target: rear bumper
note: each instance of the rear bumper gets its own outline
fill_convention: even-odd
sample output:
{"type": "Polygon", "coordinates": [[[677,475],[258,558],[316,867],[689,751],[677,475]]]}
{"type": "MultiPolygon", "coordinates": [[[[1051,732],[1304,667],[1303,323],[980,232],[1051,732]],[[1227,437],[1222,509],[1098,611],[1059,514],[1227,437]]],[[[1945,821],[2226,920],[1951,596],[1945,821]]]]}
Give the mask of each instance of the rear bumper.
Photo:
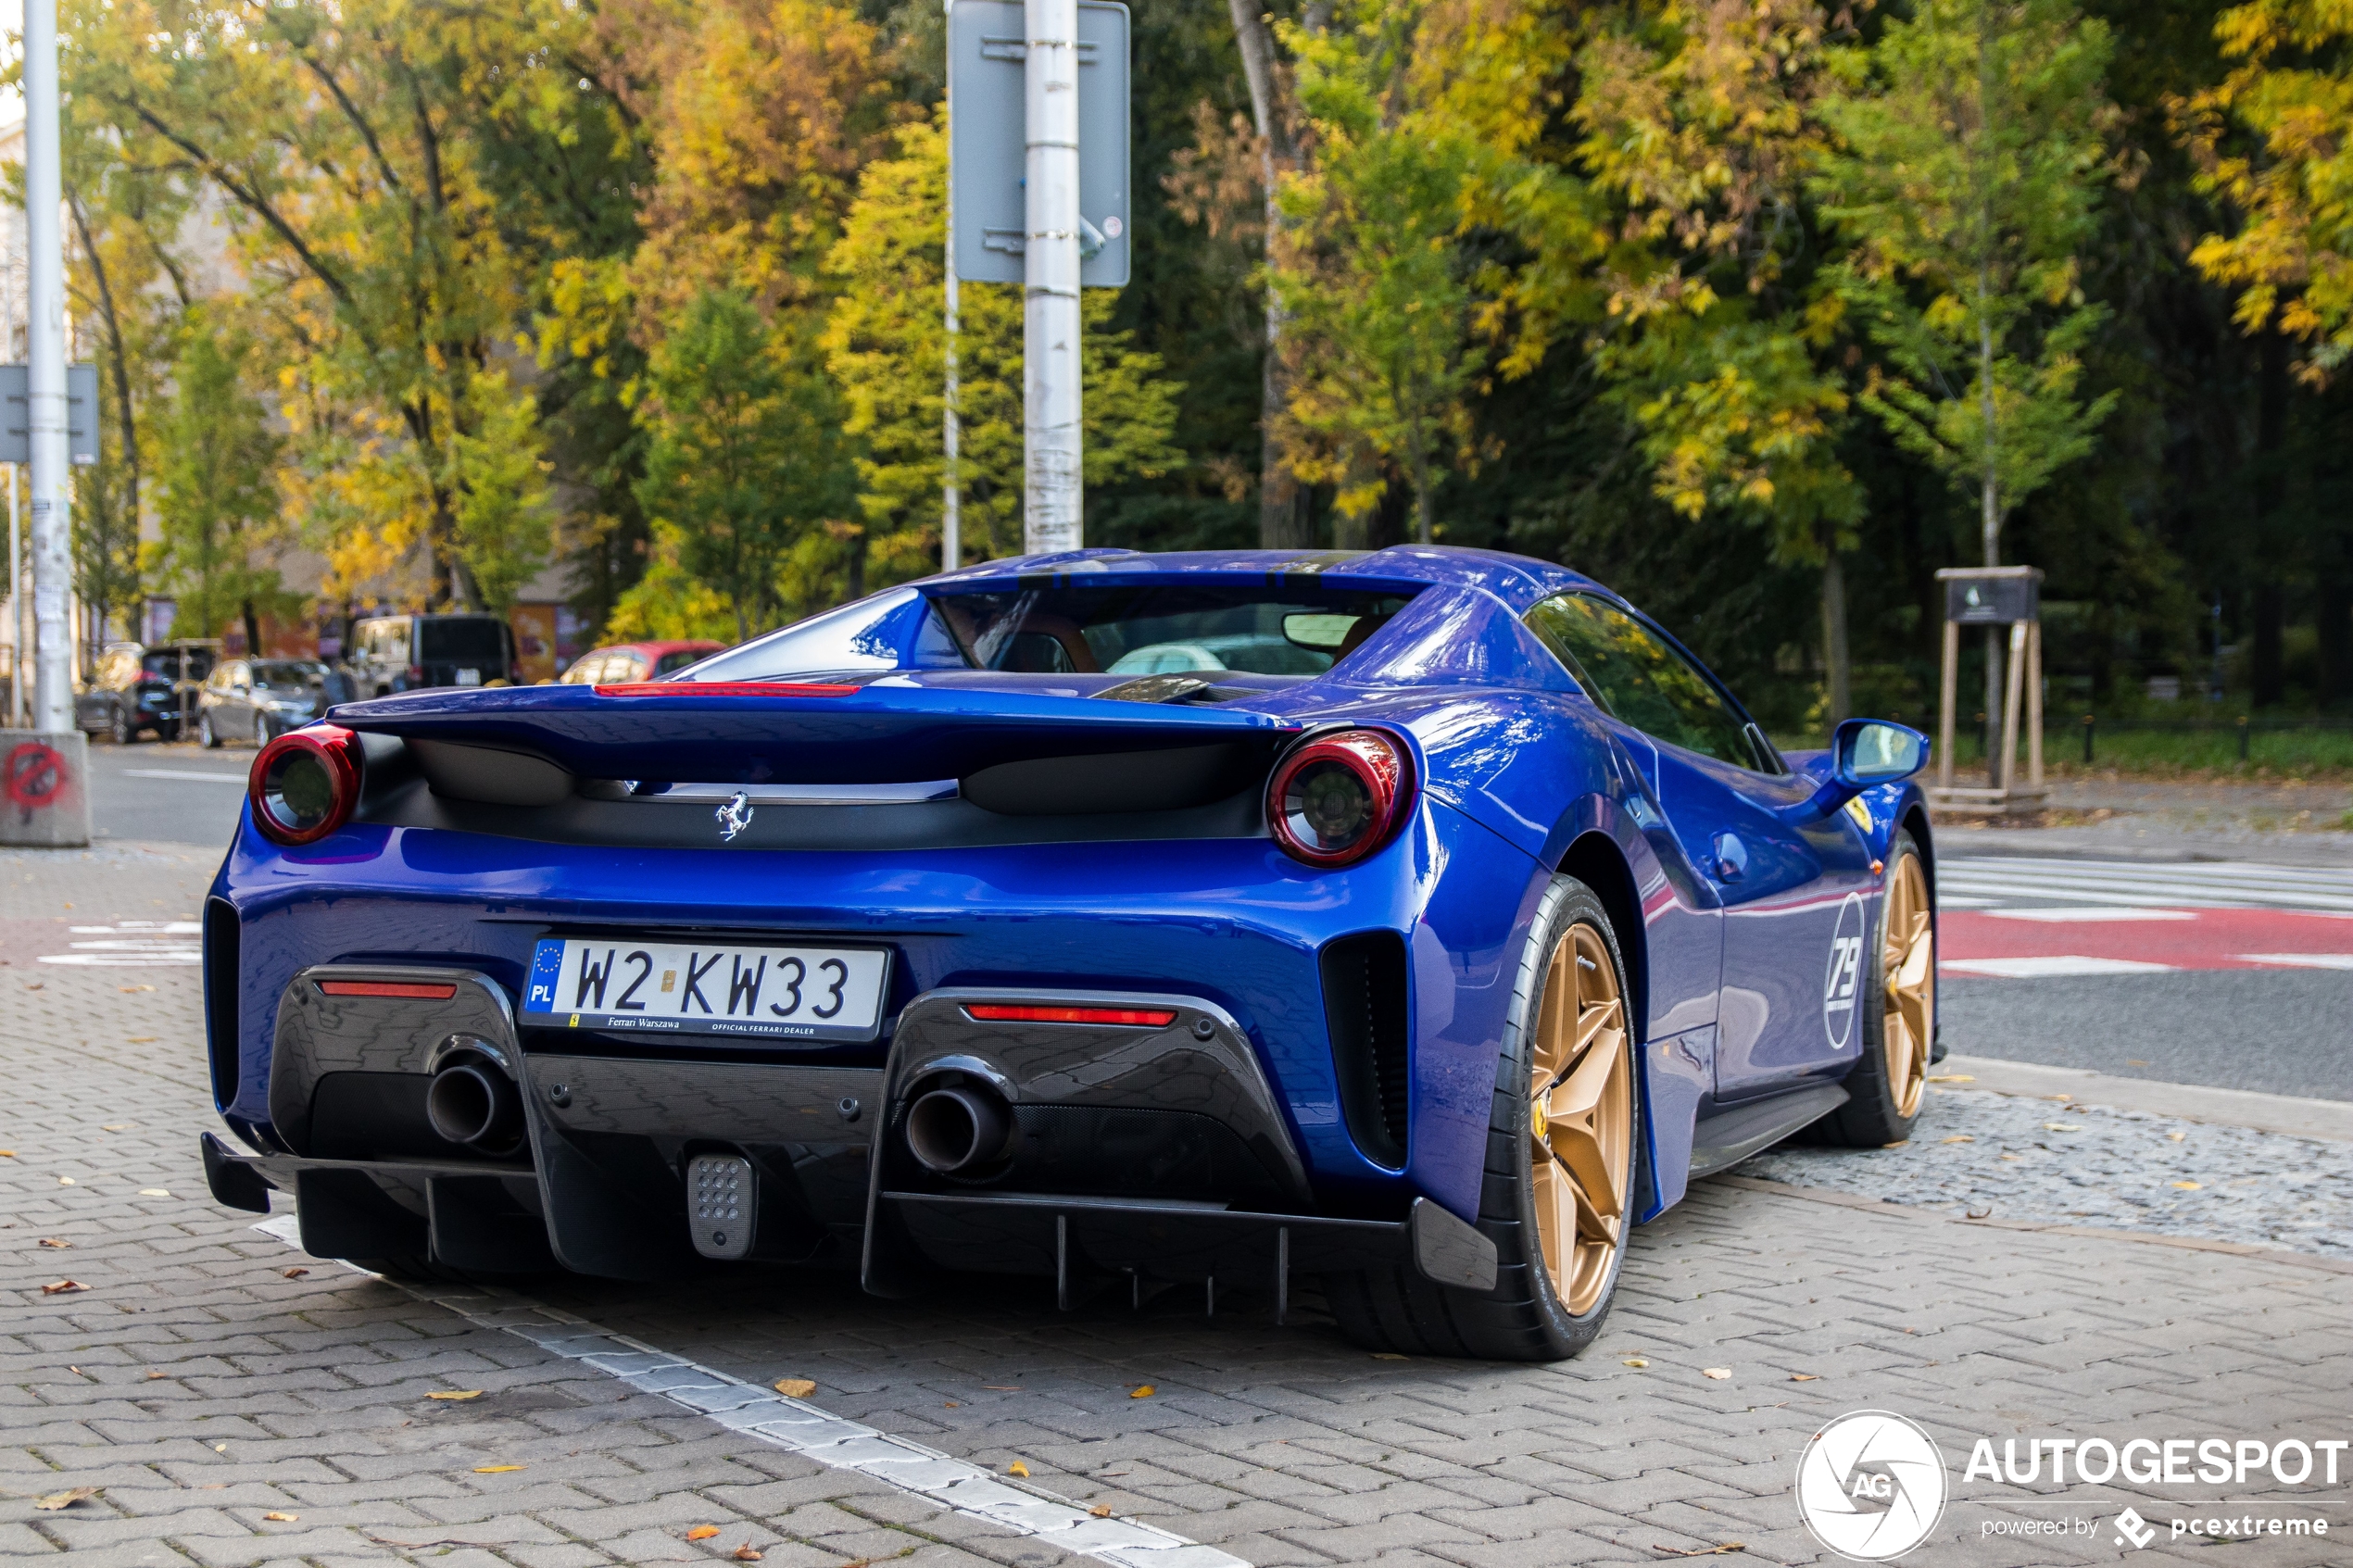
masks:
{"type": "Polygon", "coordinates": [[[323,965],[301,972],[280,1002],[270,1101],[284,1150],[240,1155],[207,1133],[202,1149],[208,1185],[223,1205],[265,1212],[273,1190],[296,1198],[305,1249],[323,1258],[419,1258],[480,1273],[562,1268],[608,1278],[662,1279],[698,1263],[686,1172],[700,1155],[743,1160],[754,1188],[749,1258],[858,1269],[870,1291],[903,1295],[940,1269],[1051,1275],[1067,1295],[1088,1277],[1248,1281],[1287,1293],[1290,1273],[1409,1265],[1450,1285],[1491,1286],[1495,1251],[1474,1228],[1422,1198],[1378,1220],[1319,1215],[1276,1098],[1239,1025],[1218,1006],[1187,996],[958,989],[922,994],[903,1010],[882,1069],[524,1050],[504,989],[478,972],[407,966],[323,965]],[[517,1088],[528,1137],[514,1152],[490,1159],[440,1140],[422,1113],[424,1087],[453,1051],[497,1064],[517,1088]],[[935,1174],[913,1157],[903,1137],[907,1107],[925,1090],[949,1082],[1001,1098],[1011,1129],[1002,1160],[964,1178],[935,1174]],[[976,1022],[973,1004],[1011,1000],[1164,1009],[1162,1027],[976,1022]],[[438,997],[332,997],[322,987],[332,982],[394,983],[438,997]]]}

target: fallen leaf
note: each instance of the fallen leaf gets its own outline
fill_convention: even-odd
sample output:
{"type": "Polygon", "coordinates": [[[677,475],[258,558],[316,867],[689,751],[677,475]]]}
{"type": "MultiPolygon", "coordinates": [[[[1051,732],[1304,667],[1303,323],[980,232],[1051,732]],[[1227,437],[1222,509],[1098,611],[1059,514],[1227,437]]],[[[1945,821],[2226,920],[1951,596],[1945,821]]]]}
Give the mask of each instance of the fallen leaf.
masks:
{"type": "Polygon", "coordinates": [[[1982,1210],[1969,1210],[1965,1211],[1965,1217],[1971,1220],[1982,1220],[1988,1218],[1992,1211],[1991,1205],[1982,1210]]]}
{"type": "Polygon", "coordinates": [[[134,1123],[106,1124],[101,1129],[110,1133],[132,1129],[139,1124],[134,1123]]]}
{"type": "Polygon", "coordinates": [[[1974,1081],[1974,1075],[1969,1074],[1930,1075],[1926,1081],[1931,1083],[1969,1083],[1974,1081]]]}
{"type": "Polygon", "coordinates": [[[1688,1558],[1744,1552],[1746,1549],[1743,1543],[1731,1542],[1713,1547],[1680,1549],[1655,1543],[1652,1549],[1680,1558],[1688,1558]]]}
{"type": "Polygon", "coordinates": [[[2171,1185],[2175,1188],[2184,1190],[2197,1190],[2202,1187],[2202,1184],[2196,1181],[2173,1181],[2171,1185]]]}
{"type": "Polygon", "coordinates": [[[1939,1140],[1944,1144],[1969,1143],[1975,1141],[1972,1135],[1953,1135],[1939,1140]]]}
{"type": "Polygon", "coordinates": [[[162,1380],[168,1375],[159,1370],[148,1369],[145,1375],[146,1380],[162,1380]]]}
{"type": "Polygon", "coordinates": [[[44,1248],[57,1249],[69,1248],[72,1245],[69,1240],[54,1237],[44,1237],[40,1239],[39,1245],[44,1248]]]}
{"type": "Polygon", "coordinates": [[[168,1189],[157,1188],[148,1188],[139,1190],[139,1196],[154,1198],[168,1198],[171,1196],[168,1189]]]}
{"type": "Polygon", "coordinates": [[[153,1036],[134,1036],[126,1038],[128,1043],[156,1043],[158,1037],[153,1036]]]}
{"type": "Polygon", "coordinates": [[[266,1512],[261,1517],[265,1522],[292,1523],[298,1521],[298,1514],[274,1511],[266,1512]]]}
{"type": "Polygon", "coordinates": [[[296,1266],[281,1271],[283,1278],[295,1279],[306,1276],[309,1272],[307,1268],[296,1266]]]}
{"type": "Polygon", "coordinates": [[[59,1185],[77,1185],[75,1179],[69,1176],[59,1176],[57,1179],[59,1185]]]}
{"type": "Polygon", "coordinates": [[[1818,1375],[1800,1373],[1791,1374],[1790,1381],[1800,1382],[1819,1380],[1818,1375]]]}
{"type": "Polygon", "coordinates": [[[68,1278],[44,1285],[42,1288],[44,1295],[51,1295],[83,1291],[90,1288],[80,1282],[68,1278]]]}
{"type": "Polygon", "coordinates": [[[1901,1139],[1882,1144],[1882,1148],[1896,1148],[1907,1146],[1909,1139],[1901,1139]]]}
{"type": "Polygon", "coordinates": [[[96,1496],[100,1488],[89,1486],[80,1486],[39,1497],[33,1505],[36,1510],[50,1512],[61,1511],[76,1503],[96,1496]]]}
{"type": "Polygon", "coordinates": [[[1402,1361],[1410,1359],[1402,1353],[1389,1352],[1376,1352],[1371,1354],[1373,1359],[1402,1361]]]}
{"type": "Polygon", "coordinates": [[[156,990],[153,985],[119,985],[119,991],[128,994],[149,992],[156,990]]]}
{"type": "Polygon", "coordinates": [[[953,1409],[960,1408],[959,1402],[955,1401],[944,1401],[943,1409],[953,1409]]]}
{"type": "Polygon", "coordinates": [[[0,1149],[0,1158],[16,1158],[16,1152],[12,1149],[0,1149]]]}
{"type": "Polygon", "coordinates": [[[807,1398],[814,1393],[816,1386],[813,1380],[788,1377],[776,1380],[773,1386],[776,1391],[790,1398],[807,1398]]]}
{"type": "Polygon", "coordinates": [[[82,1369],[77,1366],[69,1365],[68,1370],[71,1374],[78,1376],[82,1375],[82,1369]]]}
{"type": "Polygon", "coordinates": [[[1702,1376],[1714,1380],[1728,1380],[1733,1375],[1730,1368],[1703,1368],[1702,1376]]]}
{"type": "Polygon", "coordinates": [[[1109,1505],[1102,1505],[1099,1504],[1088,1510],[1090,1515],[1097,1518],[1109,1518],[1113,1512],[1109,1505]]]}
{"type": "Polygon", "coordinates": [[[2061,1093],[2045,1097],[2042,1097],[2048,1100],[2061,1102],[2071,1102],[2072,1098],[2070,1094],[2061,1093]]]}
{"type": "Polygon", "coordinates": [[[732,1555],[736,1561],[749,1562],[761,1561],[763,1554],[747,1541],[738,1547],[732,1555]]]}
{"type": "Polygon", "coordinates": [[[2145,1060],[2128,1059],[2127,1065],[2134,1067],[2146,1067],[2150,1063],[2145,1060]]]}
{"type": "Polygon", "coordinates": [[[2171,1141],[2180,1142],[2185,1139],[2185,1133],[2181,1131],[2168,1132],[2167,1137],[2171,1141]]]}
{"type": "Polygon", "coordinates": [[[1016,1460],[1009,1464],[1007,1474],[1021,1477],[1027,1477],[1031,1473],[1023,1461],[1016,1460]]]}
{"type": "Polygon", "coordinates": [[[447,1390],[429,1392],[426,1396],[429,1399],[442,1401],[462,1401],[474,1399],[482,1396],[484,1390],[479,1389],[470,1390],[447,1390]]]}
{"type": "Polygon", "coordinates": [[[520,1464],[496,1464],[484,1466],[475,1467],[473,1473],[486,1474],[510,1473],[524,1470],[526,1466],[520,1464]]]}
{"type": "Polygon", "coordinates": [[[690,1541],[698,1541],[715,1537],[722,1533],[720,1527],[712,1524],[703,1524],[693,1527],[686,1532],[686,1539],[690,1541]]]}
{"type": "Polygon", "coordinates": [[[2052,1122],[2043,1124],[2046,1130],[2070,1133],[2082,1130],[2081,1124],[2067,1123],[2052,1122]]]}
{"type": "Polygon", "coordinates": [[[1637,1358],[1628,1358],[1623,1360],[1622,1364],[1639,1370],[1646,1369],[1650,1364],[1646,1359],[1637,1358]]]}
{"type": "Polygon", "coordinates": [[[1152,1397],[1156,1391],[1154,1385],[1145,1384],[1133,1388],[1128,1396],[1132,1399],[1144,1399],[1152,1397]]]}

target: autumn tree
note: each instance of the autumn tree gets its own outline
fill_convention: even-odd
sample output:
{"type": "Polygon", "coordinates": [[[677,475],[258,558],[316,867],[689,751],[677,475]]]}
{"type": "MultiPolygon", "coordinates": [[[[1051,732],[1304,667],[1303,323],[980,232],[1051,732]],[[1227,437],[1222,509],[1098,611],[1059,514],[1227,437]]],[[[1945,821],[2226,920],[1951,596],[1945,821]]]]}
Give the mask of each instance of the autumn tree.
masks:
{"type": "MultiPolygon", "coordinates": [[[[1922,0],[1907,17],[1891,21],[1877,44],[1841,52],[1847,90],[1821,109],[1836,141],[1819,158],[1810,187],[1848,248],[1825,275],[1881,352],[1858,396],[1903,448],[1976,498],[1983,564],[2000,564],[2002,527],[2019,504],[2088,451],[2117,395],[2082,395],[2082,355],[2107,313],[2082,293],[2081,252],[2093,232],[2104,165],[2102,79],[2110,49],[2107,27],[2066,0],[1922,0]]],[[[2000,645],[1988,631],[1986,712],[2000,711],[2000,645]]]]}
{"type": "Polygon", "coordinates": [[[149,549],[151,573],[178,599],[180,622],[187,633],[212,637],[233,619],[242,621],[249,653],[261,654],[260,616],[285,608],[287,597],[274,557],[278,545],[279,498],[273,476],[282,445],[249,379],[254,353],[251,338],[198,309],[190,315],[171,372],[172,391],[156,430],[158,453],[155,503],[160,536],[149,549]]]}
{"type": "MultiPolygon", "coordinates": [[[[875,541],[876,583],[921,575],[937,558],[945,468],[943,451],[946,136],[936,122],[905,126],[896,133],[894,155],[869,163],[828,269],[837,290],[822,342],[849,411],[845,431],[860,442],[858,507],[875,541]]],[[[1022,300],[1017,285],[962,284],[958,355],[959,472],[965,549],[979,558],[1019,553],[1023,512],[1022,300]]],[[[1090,289],[1082,292],[1083,465],[1089,487],[1166,472],[1182,459],[1170,439],[1179,388],[1162,375],[1159,357],[1134,348],[1129,334],[1112,330],[1113,291],[1090,289]]]]}

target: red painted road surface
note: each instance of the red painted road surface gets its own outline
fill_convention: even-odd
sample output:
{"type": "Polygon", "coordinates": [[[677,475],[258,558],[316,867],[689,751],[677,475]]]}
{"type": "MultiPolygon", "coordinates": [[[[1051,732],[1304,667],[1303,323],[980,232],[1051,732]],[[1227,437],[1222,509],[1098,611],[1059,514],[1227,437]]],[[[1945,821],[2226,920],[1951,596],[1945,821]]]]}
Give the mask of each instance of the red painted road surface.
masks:
{"type": "Polygon", "coordinates": [[[2260,909],[2077,908],[2000,910],[1947,910],[1939,918],[1940,969],[1949,976],[2008,975],[2013,977],[2171,970],[2318,968],[2353,970],[2353,916],[2260,909]]]}

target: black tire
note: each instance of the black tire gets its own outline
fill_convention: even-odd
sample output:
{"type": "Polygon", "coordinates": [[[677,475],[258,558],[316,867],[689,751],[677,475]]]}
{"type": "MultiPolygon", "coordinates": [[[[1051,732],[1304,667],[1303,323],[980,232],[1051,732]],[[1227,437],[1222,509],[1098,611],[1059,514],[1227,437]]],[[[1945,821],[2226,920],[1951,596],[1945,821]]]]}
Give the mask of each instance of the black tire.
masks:
{"type": "Polygon", "coordinates": [[[208,749],[219,749],[222,743],[214,723],[211,712],[208,709],[198,717],[198,734],[201,744],[208,749]]]}
{"type": "MultiPolygon", "coordinates": [[[[1628,1172],[1627,1210],[1607,1279],[1593,1308],[1574,1317],[1562,1303],[1542,1260],[1529,1189],[1529,1026],[1540,1011],[1542,988],[1553,951],[1577,923],[1597,929],[1615,965],[1620,997],[1630,997],[1622,949],[1604,905],[1589,887],[1574,878],[1554,877],[1540,905],[1520,961],[1499,1055],[1478,1227],[1498,1248],[1497,1286],[1486,1293],[1432,1284],[1410,1268],[1326,1275],[1326,1298],[1344,1335],[1365,1348],[1410,1354],[1529,1361],[1554,1361],[1576,1355],[1597,1336],[1610,1310],[1625,1259],[1635,1198],[1642,1186],[1642,1101],[1638,1074],[1632,1085],[1632,1150],[1628,1172]]],[[[1633,1050],[1630,1029],[1624,1049],[1633,1050]]]]}
{"type": "MultiPolygon", "coordinates": [[[[1848,1103],[1818,1122],[1810,1131],[1820,1143],[1842,1147],[1876,1148],[1908,1139],[1919,1117],[1919,1106],[1909,1117],[1903,1114],[1891,1081],[1886,1045],[1886,997],[1881,967],[1887,935],[1884,928],[1894,900],[1882,896],[1866,950],[1869,977],[1862,988],[1862,1058],[1843,1081],[1850,1097],[1848,1103]]],[[[1899,829],[1886,858],[1885,885],[1893,888],[1906,859],[1926,866],[1910,834],[1899,829]]],[[[1932,1042],[1922,1042],[1921,1048],[1932,1054],[1932,1042]]]]}

